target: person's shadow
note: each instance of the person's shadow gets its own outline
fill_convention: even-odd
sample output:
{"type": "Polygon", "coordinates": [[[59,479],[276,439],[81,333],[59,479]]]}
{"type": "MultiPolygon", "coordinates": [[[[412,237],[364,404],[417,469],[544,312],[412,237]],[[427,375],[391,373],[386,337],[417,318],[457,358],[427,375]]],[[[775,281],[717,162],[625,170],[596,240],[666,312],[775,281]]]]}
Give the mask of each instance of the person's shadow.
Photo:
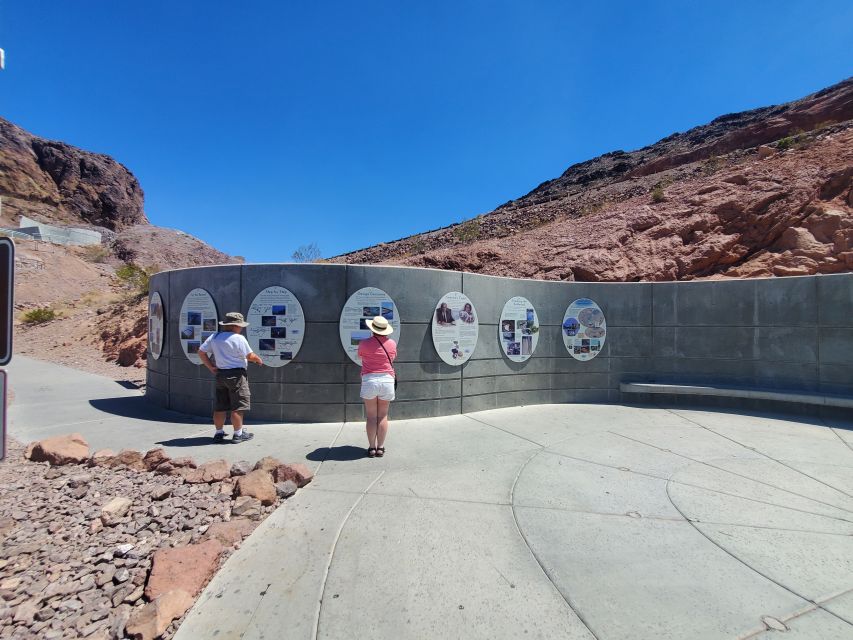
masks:
{"type": "MultiPolygon", "coordinates": [[[[218,445],[222,443],[214,443],[212,436],[193,436],[195,437],[175,438],[167,440],[162,440],[155,443],[155,444],[167,447],[192,447],[208,445],[218,445]]],[[[230,439],[227,439],[224,444],[230,444],[230,439]]]]}
{"type": "Polygon", "coordinates": [[[349,445],[343,445],[335,447],[320,447],[306,455],[307,460],[320,462],[328,460],[333,461],[351,461],[367,457],[366,449],[349,445]]]}

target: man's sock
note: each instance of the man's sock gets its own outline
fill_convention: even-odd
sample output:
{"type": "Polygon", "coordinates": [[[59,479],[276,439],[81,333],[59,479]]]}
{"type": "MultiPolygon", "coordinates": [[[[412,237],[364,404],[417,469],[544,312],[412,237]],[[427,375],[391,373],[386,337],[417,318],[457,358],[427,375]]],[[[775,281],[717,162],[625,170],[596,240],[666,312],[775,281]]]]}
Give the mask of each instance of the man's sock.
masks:
{"type": "Polygon", "coordinates": [[[243,428],[242,427],[238,430],[235,430],[234,435],[237,436],[241,436],[243,432],[243,428]]]}
{"type": "Polygon", "coordinates": [[[218,430],[217,428],[215,433],[218,435],[219,434],[225,434],[224,429],[219,428],[218,430]]]}

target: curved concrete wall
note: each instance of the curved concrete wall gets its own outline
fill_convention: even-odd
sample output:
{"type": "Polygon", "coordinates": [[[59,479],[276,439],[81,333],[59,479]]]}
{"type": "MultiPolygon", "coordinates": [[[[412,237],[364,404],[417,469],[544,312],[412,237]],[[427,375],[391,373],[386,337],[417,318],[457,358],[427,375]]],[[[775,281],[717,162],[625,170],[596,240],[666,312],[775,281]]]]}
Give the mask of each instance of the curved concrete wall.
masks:
{"type": "Polygon", "coordinates": [[[282,285],[299,297],[306,319],[304,344],[293,362],[280,368],[250,367],[253,421],[337,421],[362,419],[358,370],[341,348],[338,330],[340,312],[348,297],[363,286],[381,287],[395,300],[403,320],[397,365],[400,387],[391,411],[394,418],[437,416],[526,404],[580,402],[629,402],[636,399],[619,393],[620,382],[718,383],[853,395],[853,274],[749,280],[660,283],[573,283],[515,279],[437,270],[382,266],[253,264],[204,267],[163,272],[151,278],[151,291],[159,291],[166,305],[167,333],[160,359],[148,358],[147,397],[165,407],[192,414],[210,415],[214,382],[206,368],[189,363],[180,346],[178,317],[184,297],[194,287],[206,288],[214,298],[220,316],[237,309],[245,314],[255,295],[267,286],[282,285]],[[435,303],[444,293],[461,290],[475,303],[480,320],[479,342],[472,358],[459,368],[442,363],[433,347],[430,328],[435,303]],[[567,304],[582,296],[595,300],[605,313],[608,332],[601,354],[583,363],[568,355],[559,329],[567,304]],[[497,326],[504,303],[513,296],[525,296],[535,305],[541,324],[539,344],[533,356],[522,364],[504,358],[497,337],[497,326]]]}

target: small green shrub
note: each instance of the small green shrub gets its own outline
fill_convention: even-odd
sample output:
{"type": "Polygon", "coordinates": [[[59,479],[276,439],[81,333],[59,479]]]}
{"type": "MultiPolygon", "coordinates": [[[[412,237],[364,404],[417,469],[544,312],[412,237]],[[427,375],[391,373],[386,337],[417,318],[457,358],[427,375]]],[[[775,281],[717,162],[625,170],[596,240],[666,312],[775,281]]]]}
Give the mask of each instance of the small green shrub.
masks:
{"type": "Polygon", "coordinates": [[[453,235],[459,242],[470,242],[479,238],[481,233],[481,222],[479,218],[473,218],[475,219],[468,220],[456,226],[453,230],[453,235]]]}
{"type": "Polygon", "coordinates": [[[664,188],[660,185],[655,186],[651,193],[652,201],[655,203],[659,203],[664,202],[666,198],[663,189],[664,188]]]}
{"type": "Polygon", "coordinates": [[[95,263],[104,263],[110,254],[109,249],[99,244],[95,245],[88,245],[82,248],[81,255],[85,260],[95,263]]]}
{"type": "Polygon", "coordinates": [[[776,146],[778,150],[782,151],[787,150],[793,147],[795,143],[795,138],[792,136],[786,136],[778,141],[776,146]]]}
{"type": "Polygon", "coordinates": [[[24,313],[23,318],[22,317],[24,323],[33,325],[48,322],[54,320],[57,316],[56,312],[52,309],[46,307],[42,308],[37,308],[24,313]]]}
{"type": "Polygon", "coordinates": [[[129,290],[133,295],[142,296],[147,295],[149,291],[149,284],[151,275],[157,270],[153,267],[147,269],[131,263],[127,263],[116,269],[116,276],[125,288],[129,290]]]}

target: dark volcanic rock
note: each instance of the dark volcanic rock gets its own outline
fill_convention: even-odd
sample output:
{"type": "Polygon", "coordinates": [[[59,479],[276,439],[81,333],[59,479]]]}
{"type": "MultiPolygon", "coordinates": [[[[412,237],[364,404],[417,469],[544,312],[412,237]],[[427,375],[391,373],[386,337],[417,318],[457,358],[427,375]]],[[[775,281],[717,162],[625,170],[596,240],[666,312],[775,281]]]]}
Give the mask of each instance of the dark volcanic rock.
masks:
{"type": "Polygon", "coordinates": [[[4,206],[14,214],[34,215],[41,221],[63,224],[87,224],[114,230],[148,222],[143,210],[143,192],[137,180],[127,168],[106,155],[88,152],[62,142],[52,141],[35,136],[0,117],[0,193],[4,198],[4,206]]]}

